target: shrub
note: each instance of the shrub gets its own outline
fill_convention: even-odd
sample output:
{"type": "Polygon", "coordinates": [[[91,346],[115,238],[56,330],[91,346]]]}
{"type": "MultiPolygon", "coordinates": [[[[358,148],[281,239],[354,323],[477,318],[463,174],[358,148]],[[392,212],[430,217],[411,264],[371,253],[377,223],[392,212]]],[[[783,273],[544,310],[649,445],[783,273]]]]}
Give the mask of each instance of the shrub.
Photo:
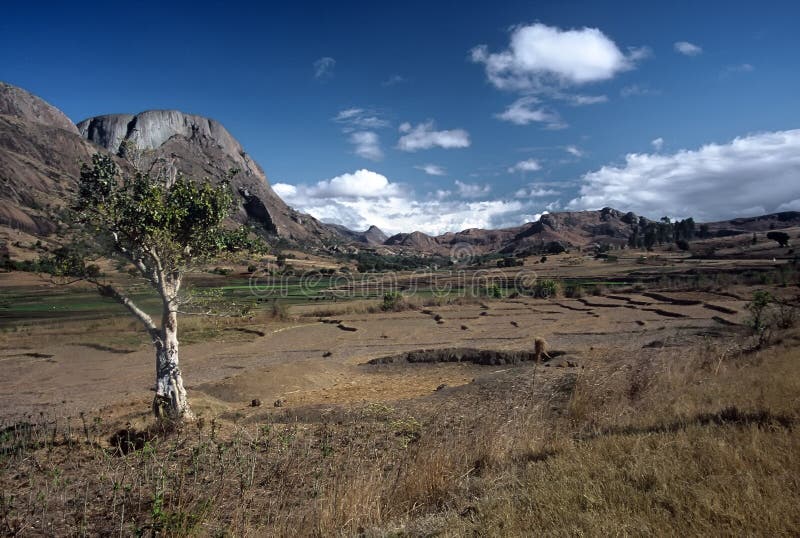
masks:
{"type": "Polygon", "coordinates": [[[544,298],[558,297],[561,292],[561,286],[556,280],[550,279],[544,279],[537,282],[535,286],[535,294],[537,297],[544,298]]]}
{"type": "Polygon", "coordinates": [[[565,287],[564,292],[565,297],[577,299],[583,297],[584,293],[583,286],[579,284],[574,284],[569,286],[565,287]]]}
{"type": "Polygon", "coordinates": [[[384,294],[382,303],[381,308],[384,311],[398,311],[402,309],[405,303],[403,295],[399,292],[391,291],[384,294]]]}

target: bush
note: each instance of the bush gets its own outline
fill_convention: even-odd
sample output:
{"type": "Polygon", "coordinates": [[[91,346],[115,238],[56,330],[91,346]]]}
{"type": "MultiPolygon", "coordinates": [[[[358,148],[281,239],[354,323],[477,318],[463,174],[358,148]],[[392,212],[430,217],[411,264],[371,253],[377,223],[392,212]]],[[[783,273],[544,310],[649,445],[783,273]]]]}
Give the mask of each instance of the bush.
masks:
{"type": "Polygon", "coordinates": [[[252,273],[253,273],[257,270],[257,266],[254,264],[249,264],[247,268],[247,272],[252,273]]]}
{"type": "Polygon", "coordinates": [[[401,311],[405,303],[403,295],[399,292],[391,291],[384,294],[382,303],[381,308],[384,311],[401,311]]]}
{"type": "Polygon", "coordinates": [[[583,286],[579,284],[574,284],[569,286],[565,287],[564,292],[565,297],[576,299],[582,298],[584,294],[583,286]]]}
{"type": "Polygon", "coordinates": [[[550,279],[544,279],[537,282],[535,286],[535,296],[542,298],[554,298],[560,296],[561,292],[561,286],[556,280],[550,279]]]}

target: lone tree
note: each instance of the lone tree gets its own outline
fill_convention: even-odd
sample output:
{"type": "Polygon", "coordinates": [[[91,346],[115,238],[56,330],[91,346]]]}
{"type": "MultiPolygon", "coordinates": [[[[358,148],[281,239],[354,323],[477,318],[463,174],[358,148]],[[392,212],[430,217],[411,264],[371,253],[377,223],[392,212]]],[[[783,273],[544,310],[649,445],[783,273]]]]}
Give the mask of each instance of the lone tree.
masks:
{"type": "Polygon", "coordinates": [[[156,417],[180,420],[193,418],[183,384],[179,362],[178,319],[181,305],[186,305],[186,297],[180,294],[184,276],[192,267],[209,261],[227,251],[246,250],[259,250],[263,247],[258,240],[250,240],[246,229],[227,230],[222,226],[234,203],[229,182],[235,170],[216,186],[208,182],[196,182],[179,175],[170,178],[168,174],[153,175],[139,171],[124,175],[110,156],[94,154],[91,166],[84,164],[81,170],[77,202],[70,212],[72,222],[92,235],[91,243],[99,256],[119,258],[134,267],[130,271],[145,280],[161,299],[161,319],[159,324],[144,310],[134,302],[120,285],[100,276],[98,265],[86,265],[88,257],[74,252],[60,255],[54,274],[75,277],[95,284],[100,294],[113,299],[122,305],[143,324],[154,345],[156,358],[156,387],[153,410],[156,417]]]}
{"type": "Polygon", "coordinates": [[[767,238],[775,241],[779,243],[779,247],[789,247],[789,241],[790,237],[787,233],[783,232],[776,231],[772,231],[767,233],[767,238]]]}

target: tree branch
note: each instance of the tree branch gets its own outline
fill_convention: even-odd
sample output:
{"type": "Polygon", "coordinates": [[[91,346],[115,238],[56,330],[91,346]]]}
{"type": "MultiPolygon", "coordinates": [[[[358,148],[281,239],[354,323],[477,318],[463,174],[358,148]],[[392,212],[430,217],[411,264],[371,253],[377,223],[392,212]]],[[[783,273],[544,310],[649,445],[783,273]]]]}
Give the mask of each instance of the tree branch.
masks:
{"type": "Polygon", "coordinates": [[[136,318],[140,320],[147,330],[150,335],[155,339],[160,338],[159,331],[157,327],[150,316],[140,308],[127,296],[110,284],[102,283],[96,280],[88,280],[97,286],[102,295],[112,298],[127,308],[136,318]]]}

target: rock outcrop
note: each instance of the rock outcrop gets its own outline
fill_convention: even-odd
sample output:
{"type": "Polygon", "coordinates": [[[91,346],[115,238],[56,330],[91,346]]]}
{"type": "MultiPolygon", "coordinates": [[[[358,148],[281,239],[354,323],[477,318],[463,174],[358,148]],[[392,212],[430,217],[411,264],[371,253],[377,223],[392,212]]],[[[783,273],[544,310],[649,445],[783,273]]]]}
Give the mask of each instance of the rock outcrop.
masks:
{"type": "Polygon", "coordinates": [[[62,112],[45,101],[20,88],[0,82],[0,226],[39,236],[45,236],[55,231],[56,225],[53,219],[53,209],[63,204],[74,192],[81,162],[88,160],[95,147],[80,136],[76,127],[62,112]]]}
{"type": "Polygon", "coordinates": [[[215,120],[174,110],[152,110],[136,114],[116,114],[93,117],[80,122],[77,127],[83,137],[113,153],[121,155],[133,147],[143,161],[142,165],[147,166],[160,159],[189,177],[219,180],[225,177],[230,169],[239,170],[231,184],[240,197],[239,210],[235,218],[240,222],[254,224],[266,233],[299,243],[320,246],[333,238],[332,232],[311,216],[302,214],[287,206],[271,188],[263,170],[244,150],[241,145],[220,123],[215,120]]]}
{"type": "Polygon", "coordinates": [[[62,129],[74,134],[78,133],[77,128],[69,118],[62,112],[42,99],[21,88],[0,81],[0,115],[16,117],[29,122],[62,129]]]}
{"type": "Polygon", "coordinates": [[[387,238],[386,234],[376,226],[372,225],[364,232],[355,231],[340,225],[326,223],[325,226],[340,237],[344,241],[358,243],[373,246],[383,245],[387,238]]]}

